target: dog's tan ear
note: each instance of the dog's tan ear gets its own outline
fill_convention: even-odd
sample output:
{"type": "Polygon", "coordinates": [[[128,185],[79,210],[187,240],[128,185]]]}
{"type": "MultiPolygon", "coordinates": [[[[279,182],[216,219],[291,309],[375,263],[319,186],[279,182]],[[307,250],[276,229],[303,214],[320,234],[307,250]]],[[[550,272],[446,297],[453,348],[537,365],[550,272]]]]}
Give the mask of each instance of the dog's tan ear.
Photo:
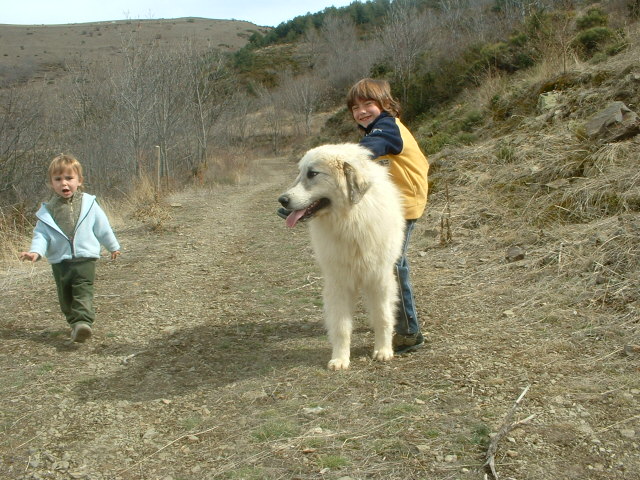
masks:
{"type": "Polygon", "coordinates": [[[348,195],[349,195],[349,199],[352,204],[357,204],[369,188],[370,184],[358,174],[358,170],[346,162],[343,165],[343,170],[345,175],[348,195]]]}

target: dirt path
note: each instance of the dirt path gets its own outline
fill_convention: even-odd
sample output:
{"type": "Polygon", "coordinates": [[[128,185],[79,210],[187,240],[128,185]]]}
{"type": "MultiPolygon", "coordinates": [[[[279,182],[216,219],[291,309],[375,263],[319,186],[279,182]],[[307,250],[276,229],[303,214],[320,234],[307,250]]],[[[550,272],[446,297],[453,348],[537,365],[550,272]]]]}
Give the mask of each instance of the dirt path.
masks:
{"type": "MultiPolygon", "coordinates": [[[[265,160],[246,184],[188,191],[171,197],[171,219],[158,234],[133,224],[118,231],[125,254],[116,262],[99,262],[96,299],[98,318],[93,339],[83,346],[70,345],[55,299],[55,290],[47,264],[22,265],[0,275],[1,288],[0,477],[16,479],[348,479],[413,479],[484,478],[483,462],[491,431],[497,431],[521,391],[530,386],[515,419],[531,418],[501,440],[496,460],[501,478],[542,479],[576,478],[635,479],[640,473],[638,358],[621,354],[621,330],[596,328],[604,323],[596,311],[583,311],[547,301],[537,273],[526,265],[504,263],[504,244],[498,232],[458,231],[456,244],[440,249],[436,232],[444,200],[433,196],[429,213],[417,227],[411,253],[415,290],[430,345],[419,352],[382,364],[370,361],[372,334],[362,325],[354,333],[352,369],[344,373],[325,370],[330,352],[321,321],[321,280],[309,246],[306,228],[287,229],[274,213],[277,196],[293,178],[295,167],[281,159],[265,160]]],[[[622,312],[616,326],[634,321],[622,312]]]]}

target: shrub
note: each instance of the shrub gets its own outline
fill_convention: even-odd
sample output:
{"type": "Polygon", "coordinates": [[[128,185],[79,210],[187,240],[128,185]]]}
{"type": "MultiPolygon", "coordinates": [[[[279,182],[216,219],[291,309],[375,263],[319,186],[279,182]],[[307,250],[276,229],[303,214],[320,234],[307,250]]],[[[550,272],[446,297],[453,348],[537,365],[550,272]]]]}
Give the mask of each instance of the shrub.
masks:
{"type": "Polygon", "coordinates": [[[606,26],[608,22],[607,15],[598,9],[590,9],[585,15],[576,20],[576,25],[579,30],[586,30],[591,29],[597,27],[601,27],[606,26]]]}
{"type": "Polygon", "coordinates": [[[492,69],[512,73],[532,66],[535,62],[533,51],[527,47],[527,39],[524,34],[512,37],[508,43],[502,42],[490,43],[470,48],[464,56],[469,66],[465,74],[466,81],[473,83],[473,80],[482,77],[482,73],[492,69]]]}
{"type": "Polygon", "coordinates": [[[452,136],[447,133],[443,132],[439,132],[427,138],[423,139],[419,141],[420,148],[428,155],[436,153],[443,149],[445,146],[450,145],[454,142],[452,136]]]}
{"type": "Polygon", "coordinates": [[[499,144],[496,154],[497,159],[503,164],[508,164],[513,163],[516,159],[516,150],[514,146],[505,144],[499,144]]]}
{"type": "Polygon", "coordinates": [[[529,39],[525,33],[518,33],[509,38],[509,44],[514,46],[517,47],[524,47],[529,39]]]}
{"type": "Polygon", "coordinates": [[[494,120],[503,120],[511,114],[509,105],[506,99],[502,98],[500,95],[496,94],[492,96],[489,102],[489,109],[491,113],[494,120]]]}
{"type": "Polygon", "coordinates": [[[608,41],[613,38],[614,35],[612,30],[606,27],[595,27],[582,31],[576,38],[575,45],[587,53],[591,54],[600,48],[608,41]]]}
{"type": "Polygon", "coordinates": [[[617,42],[606,48],[606,54],[609,56],[614,56],[620,53],[628,47],[628,43],[626,41],[622,40],[617,42]]]}
{"type": "Polygon", "coordinates": [[[460,133],[456,135],[454,140],[456,145],[470,145],[476,142],[478,139],[477,135],[467,132],[460,132],[460,133]]]}
{"type": "Polygon", "coordinates": [[[421,139],[418,142],[421,149],[428,155],[435,154],[447,146],[466,145],[470,145],[477,141],[477,137],[474,133],[462,132],[454,134],[445,131],[441,131],[427,138],[421,139]]]}
{"type": "Polygon", "coordinates": [[[473,128],[482,124],[484,118],[482,113],[478,111],[472,111],[466,115],[466,116],[462,121],[461,129],[465,132],[472,132],[473,128]]]}

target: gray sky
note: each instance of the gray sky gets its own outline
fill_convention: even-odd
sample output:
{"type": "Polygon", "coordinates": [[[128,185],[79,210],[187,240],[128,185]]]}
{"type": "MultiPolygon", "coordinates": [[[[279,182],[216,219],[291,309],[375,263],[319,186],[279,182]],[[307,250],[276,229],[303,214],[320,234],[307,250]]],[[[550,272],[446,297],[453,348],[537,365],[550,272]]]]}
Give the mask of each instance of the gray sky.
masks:
{"type": "Polygon", "coordinates": [[[341,7],[349,5],[355,0],[269,0],[265,1],[253,0],[0,0],[0,24],[63,24],[132,19],[158,19],[165,18],[198,17],[214,19],[224,19],[245,20],[263,26],[276,26],[297,16],[320,11],[329,6],[341,7]]]}

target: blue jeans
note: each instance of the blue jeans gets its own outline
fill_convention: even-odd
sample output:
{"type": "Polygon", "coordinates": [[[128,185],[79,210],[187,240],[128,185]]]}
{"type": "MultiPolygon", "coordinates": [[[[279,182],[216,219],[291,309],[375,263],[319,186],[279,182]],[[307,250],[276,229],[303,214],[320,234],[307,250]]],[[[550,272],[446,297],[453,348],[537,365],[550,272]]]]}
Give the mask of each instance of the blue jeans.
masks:
{"type": "Polygon", "coordinates": [[[420,331],[410,277],[409,264],[407,258],[407,253],[410,237],[415,225],[416,219],[411,220],[406,220],[405,238],[401,255],[396,263],[396,276],[398,281],[400,297],[395,326],[395,333],[406,335],[418,333],[420,331]]]}

